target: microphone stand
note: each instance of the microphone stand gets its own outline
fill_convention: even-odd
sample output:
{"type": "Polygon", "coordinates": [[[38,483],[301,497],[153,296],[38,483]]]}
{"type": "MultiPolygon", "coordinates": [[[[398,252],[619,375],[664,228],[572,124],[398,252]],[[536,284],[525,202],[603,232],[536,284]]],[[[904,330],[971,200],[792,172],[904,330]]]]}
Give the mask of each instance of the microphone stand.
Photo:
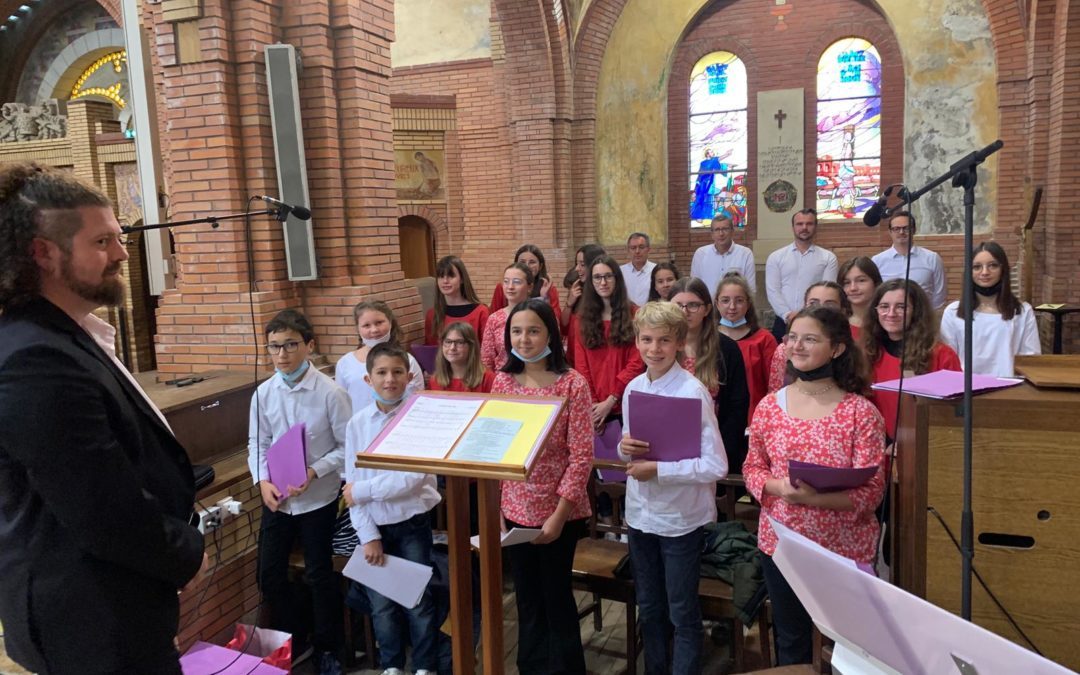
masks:
{"type": "MultiPolygon", "coordinates": [[[[909,192],[905,189],[900,192],[902,203],[895,208],[883,210],[886,218],[902,207],[907,207],[928,192],[951,178],[953,187],[964,188],[965,225],[964,236],[964,271],[961,307],[964,314],[964,391],[962,407],[963,415],[963,501],[961,519],[961,549],[962,567],[961,590],[961,616],[966,620],[971,621],[971,597],[972,563],[974,557],[972,499],[972,380],[973,336],[972,329],[974,308],[972,304],[973,282],[971,271],[973,260],[973,224],[977,167],[988,157],[1002,148],[1003,142],[999,139],[981,150],[973,152],[953,164],[947,172],[914,192],[909,192]]],[[[914,233],[911,234],[912,247],[914,242],[914,233]]]]}
{"type": "Polygon", "coordinates": [[[181,221],[166,222],[152,225],[136,226],[122,226],[121,230],[124,234],[128,234],[165,228],[201,224],[210,224],[215,229],[219,227],[220,221],[238,219],[259,215],[273,215],[280,219],[282,208],[270,208],[262,211],[236,213],[217,216],[213,215],[200,218],[181,221]]]}

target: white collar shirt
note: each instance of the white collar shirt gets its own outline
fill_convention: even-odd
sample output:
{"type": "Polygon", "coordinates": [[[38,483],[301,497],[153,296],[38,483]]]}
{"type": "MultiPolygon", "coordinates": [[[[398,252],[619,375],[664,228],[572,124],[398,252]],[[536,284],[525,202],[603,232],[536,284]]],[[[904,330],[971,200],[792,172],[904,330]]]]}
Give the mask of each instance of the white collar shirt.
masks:
{"type": "Polygon", "coordinates": [[[690,276],[700,278],[709,290],[711,296],[714,297],[721,279],[729,272],[734,271],[738,272],[747,280],[752,293],[756,293],[756,268],[753,252],[750,248],[733,242],[728,250],[724,253],[718,252],[714,244],[698,247],[693,256],[690,271],[690,276]]]}
{"type": "Polygon", "coordinates": [[[648,300],[651,284],[651,274],[657,263],[651,261],[647,261],[640,270],[635,269],[632,262],[624,264],[620,267],[630,301],[639,306],[643,306],[648,300]]]}
{"type": "MultiPolygon", "coordinates": [[[[937,253],[919,246],[913,246],[910,253],[911,266],[909,278],[919,284],[926,292],[934,308],[939,309],[946,304],[947,296],[945,271],[941,257],[937,253]]],[[[904,277],[908,258],[892,247],[872,257],[879,270],[883,281],[904,277]]]]}
{"type": "Polygon", "coordinates": [[[776,316],[782,320],[790,313],[802,308],[806,291],[814,283],[827,280],[835,282],[837,278],[838,264],[836,256],[830,251],[813,244],[804,252],[800,251],[794,242],[771,253],[766,261],[766,291],[768,300],[776,316]]]}

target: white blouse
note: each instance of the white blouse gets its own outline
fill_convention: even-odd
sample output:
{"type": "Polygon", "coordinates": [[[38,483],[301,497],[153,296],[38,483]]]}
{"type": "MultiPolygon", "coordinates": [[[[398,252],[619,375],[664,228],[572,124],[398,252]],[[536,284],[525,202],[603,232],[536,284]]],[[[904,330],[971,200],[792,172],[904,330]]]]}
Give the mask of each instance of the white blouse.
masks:
{"type": "MultiPolygon", "coordinates": [[[[1001,314],[974,312],[972,328],[973,353],[972,357],[973,373],[1009,377],[1014,375],[1014,356],[1019,355],[1041,354],[1041,345],[1032,305],[1024,302],[1020,314],[1005,320],[1001,314]]],[[[947,305],[941,319],[941,340],[955,350],[963,365],[964,359],[964,320],[957,312],[959,301],[954,301],[947,305]]]]}

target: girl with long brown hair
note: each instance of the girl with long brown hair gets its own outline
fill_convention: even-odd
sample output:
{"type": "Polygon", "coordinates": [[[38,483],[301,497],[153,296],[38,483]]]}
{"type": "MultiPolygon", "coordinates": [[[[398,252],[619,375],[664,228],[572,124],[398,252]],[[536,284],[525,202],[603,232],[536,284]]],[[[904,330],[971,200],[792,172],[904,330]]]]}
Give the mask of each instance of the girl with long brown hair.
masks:
{"type": "Polygon", "coordinates": [[[470,324],[477,335],[482,335],[489,315],[489,309],[479,301],[464,263],[458,256],[445,256],[439,260],[436,266],[437,291],[434,308],[428,310],[425,317],[425,345],[436,345],[442,331],[448,324],[461,321],[470,324]]]}

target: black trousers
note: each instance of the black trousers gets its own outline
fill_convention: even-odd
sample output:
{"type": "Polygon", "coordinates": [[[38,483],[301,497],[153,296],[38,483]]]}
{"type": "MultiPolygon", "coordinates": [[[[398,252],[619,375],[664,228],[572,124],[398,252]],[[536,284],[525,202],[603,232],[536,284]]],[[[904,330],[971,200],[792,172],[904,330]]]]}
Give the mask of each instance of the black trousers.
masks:
{"type": "Polygon", "coordinates": [[[777,665],[808,664],[812,662],[813,641],[813,622],[803,605],[769,555],[762,555],[761,559],[767,591],[772,604],[777,665]]]}
{"type": "Polygon", "coordinates": [[[312,645],[316,650],[337,653],[344,647],[343,610],[339,579],[333,569],[331,541],[337,514],[337,499],[328,504],[308,513],[292,515],[263,508],[258,555],[258,584],[269,610],[271,628],[298,636],[303,627],[302,618],[305,614],[297,605],[288,583],[288,569],[289,557],[296,540],[300,539],[305,561],[304,579],[312,594],[312,645]]]}
{"type": "MultiPolygon", "coordinates": [[[[515,588],[519,631],[517,664],[521,675],[584,675],[586,671],[576,603],[572,592],[572,564],[577,542],[585,534],[586,524],[584,519],[566,522],[559,539],[543,545],[523,544],[509,547],[503,550],[509,560],[515,588]]],[[[507,527],[523,527],[507,520],[507,527]]]]}

